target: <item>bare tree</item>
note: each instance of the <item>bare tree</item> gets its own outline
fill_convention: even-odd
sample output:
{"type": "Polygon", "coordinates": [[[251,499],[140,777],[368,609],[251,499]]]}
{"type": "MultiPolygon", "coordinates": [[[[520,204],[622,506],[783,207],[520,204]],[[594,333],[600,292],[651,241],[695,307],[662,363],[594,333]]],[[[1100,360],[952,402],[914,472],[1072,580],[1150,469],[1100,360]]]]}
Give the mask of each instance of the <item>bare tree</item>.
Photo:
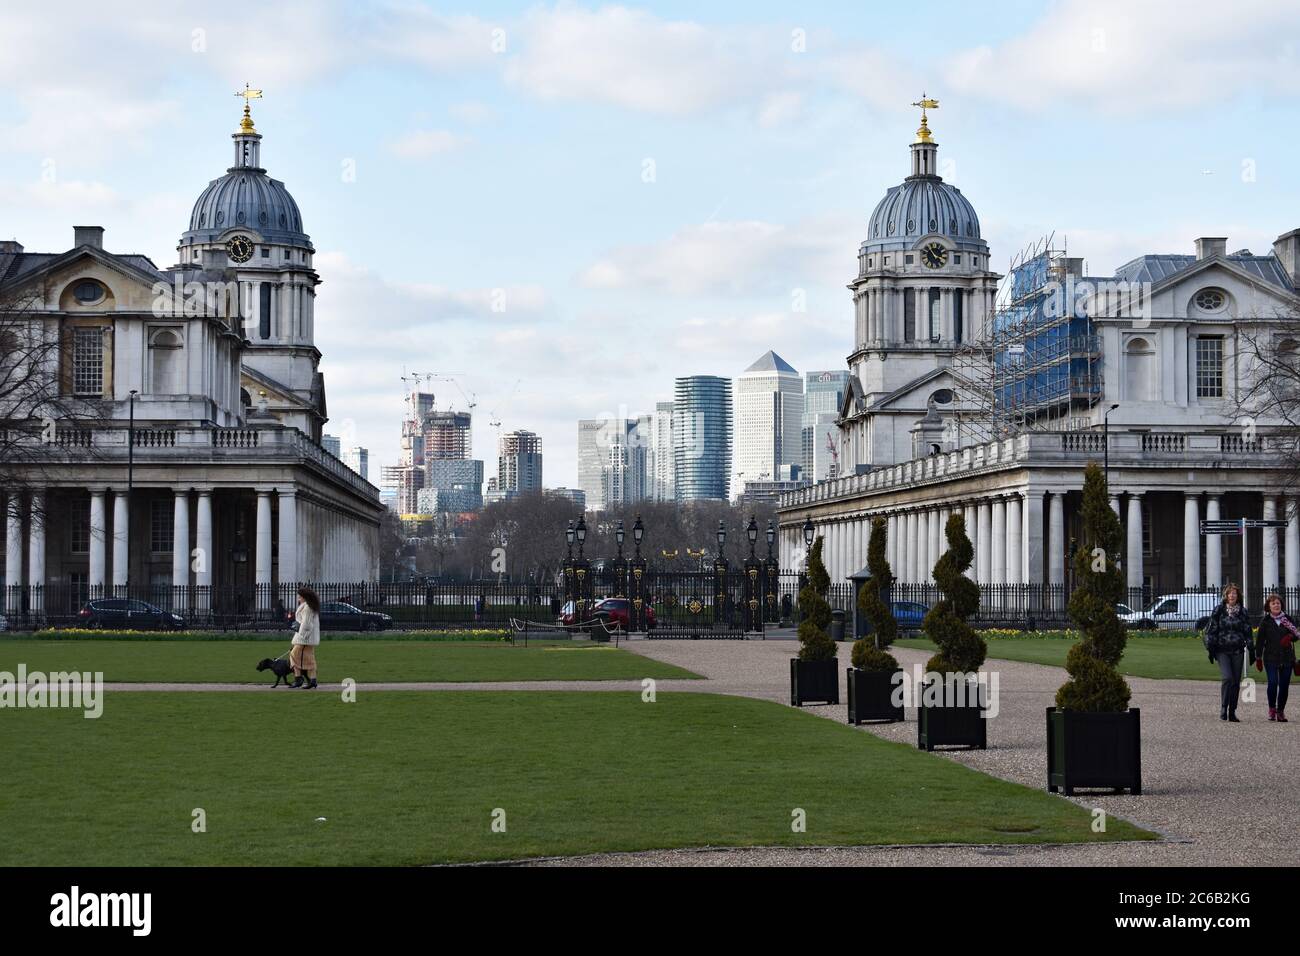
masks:
{"type": "Polygon", "coordinates": [[[1239,360],[1235,417],[1240,433],[1231,438],[1224,451],[1251,454],[1265,452],[1273,456],[1284,475],[1282,491],[1293,492],[1300,484],[1300,314],[1285,314],[1242,331],[1238,339],[1239,360]]]}

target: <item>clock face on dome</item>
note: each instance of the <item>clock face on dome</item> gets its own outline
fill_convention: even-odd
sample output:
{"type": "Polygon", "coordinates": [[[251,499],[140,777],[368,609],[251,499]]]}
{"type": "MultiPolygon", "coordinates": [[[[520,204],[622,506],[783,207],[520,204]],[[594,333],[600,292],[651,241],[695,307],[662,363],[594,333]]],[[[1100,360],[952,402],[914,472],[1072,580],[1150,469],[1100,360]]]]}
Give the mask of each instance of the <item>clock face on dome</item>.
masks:
{"type": "Polygon", "coordinates": [[[245,263],[252,258],[254,250],[253,244],[247,236],[238,235],[230,239],[226,246],[229,258],[236,263],[245,263]]]}
{"type": "Polygon", "coordinates": [[[948,254],[944,246],[937,242],[926,245],[921,251],[922,262],[928,267],[934,269],[940,268],[946,264],[948,254]]]}

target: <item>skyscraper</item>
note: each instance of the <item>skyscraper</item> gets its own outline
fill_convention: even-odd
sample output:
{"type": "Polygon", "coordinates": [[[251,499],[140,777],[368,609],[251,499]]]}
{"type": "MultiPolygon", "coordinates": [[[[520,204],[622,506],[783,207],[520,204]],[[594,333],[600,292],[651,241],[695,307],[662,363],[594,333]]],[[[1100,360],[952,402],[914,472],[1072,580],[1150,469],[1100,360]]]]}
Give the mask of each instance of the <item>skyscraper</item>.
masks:
{"type": "Polygon", "coordinates": [[[589,510],[598,511],[642,500],[646,497],[647,477],[646,465],[648,437],[643,435],[641,424],[647,417],[640,419],[610,418],[578,421],[578,484],[586,496],[586,503],[589,510]]]}
{"type": "Polygon", "coordinates": [[[732,389],[730,380],[719,376],[699,375],[676,378],[672,425],[674,454],[676,500],[683,501],[702,499],[727,500],[731,467],[732,423],[732,389]]]}
{"type": "Polygon", "coordinates": [[[542,442],[540,436],[528,430],[516,430],[500,436],[497,483],[497,490],[508,495],[539,491],[542,487],[542,442]]]}
{"type": "Polygon", "coordinates": [[[675,461],[672,437],[673,402],[658,402],[653,415],[649,453],[647,457],[648,481],[647,496],[656,501],[675,501],[675,461]]]}
{"type": "MultiPolygon", "coordinates": [[[[834,432],[838,429],[833,423],[838,419],[841,404],[848,386],[850,374],[847,370],[806,372],[802,426],[802,461],[804,468],[804,476],[815,482],[829,478],[827,464],[830,458],[826,448],[827,434],[827,422],[831,424],[829,431],[834,432]]],[[[838,434],[833,439],[838,443],[838,434]]]]}
{"type": "Polygon", "coordinates": [[[467,412],[459,412],[448,410],[440,411],[429,409],[421,418],[423,433],[423,445],[425,461],[440,459],[468,459],[471,454],[471,415],[467,412]]]}
{"type": "Polygon", "coordinates": [[[342,461],[362,478],[368,480],[368,449],[357,445],[346,450],[342,456],[342,461]]]}
{"type": "Polygon", "coordinates": [[[742,494],[746,482],[775,480],[782,465],[802,464],[802,422],[804,403],[803,381],[796,370],[772,351],[768,351],[744,371],[734,382],[735,416],[731,482],[731,494],[733,498],[742,494]]]}
{"type": "Polygon", "coordinates": [[[341,448],[341,442],[339,437],[327,434],[322,434],[321,439],[321,446],[328,452],[335,457],[339,457],[341,448]]]}

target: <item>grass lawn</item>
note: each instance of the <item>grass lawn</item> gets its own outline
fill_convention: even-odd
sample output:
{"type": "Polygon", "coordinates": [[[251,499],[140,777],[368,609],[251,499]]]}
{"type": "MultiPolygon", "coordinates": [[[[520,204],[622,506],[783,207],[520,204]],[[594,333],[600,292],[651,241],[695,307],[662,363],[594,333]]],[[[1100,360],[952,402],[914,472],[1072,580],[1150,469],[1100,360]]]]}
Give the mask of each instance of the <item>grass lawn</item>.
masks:
{"type": "MultiPolygon", "coordinates": [[[[1130,634],[1123,656],[1118,664],[1120,672],[1129,676],[1165,679],[1221,680],[1218,667],[1209,661],[1200,636],[1135,636],[1130,634]]],[[[1073,637],[1014,637],[986,635],[989,658],[1044,664],[1064,667],[1067,653],[1077,639],[1073,637]]],[[[896,645],[933,652],[938,649],[927,638],[898,640],[896,645]]]]}
{"type": "Polygon", "coordinates": [[[97,721],[70,710],[5,710],[0,762],[21,785],[0,787],[0,865],[396,865],[707,845],[800,845],[959,842],[1023,843],[1148,838],[1152,835],[1113,818],[1105,834],[1091,833],[1089,812],[1061,798],[978,773],[949,760],[771,702],[707,694],[663,694],[648,704],[636,693],[366,692],[351,704],[334,694],[264,694],[110,693],[97,721]],[[195,807],[206,811],[206,833],[190,831],[195,807]],[[790,831],[795,807],[806,812],[806,833],[790,831]],[[505,810],[506,833],[491,832],[492,813],[505,810]]]}
{"type": "MultiPolygon", "coordinates": [[[[318,679],[334,683],[350,677],[359,682],[588,680],[699,677],[683,669],[605,645],[572,642],[524,647],[505,643],[419,642],[374,640],[324,641],[317,649],[318,679]]],[[[253,641],[176,642],[111,640],[51,641],[6,639],[0,642],[0,670],[15,673],[20,662],[30,671],[100,671],[107,682],[221,682],[274,683],[274,675],[254,669],[261,659],[278,656],[289,649],[289,636],[279,642],[253,641]]]]}

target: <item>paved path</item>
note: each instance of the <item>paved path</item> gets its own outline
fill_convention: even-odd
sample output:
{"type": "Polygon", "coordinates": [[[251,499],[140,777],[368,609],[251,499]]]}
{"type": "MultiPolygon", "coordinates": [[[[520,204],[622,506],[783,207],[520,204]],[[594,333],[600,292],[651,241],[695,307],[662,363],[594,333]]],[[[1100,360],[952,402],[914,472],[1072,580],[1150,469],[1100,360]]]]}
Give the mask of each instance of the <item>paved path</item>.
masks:
{"type": "MultiPolygon", "coordinates": [[[[1300,834],[1291,804],[1300,776],[1300,720],[1290,724],[1268,723],[1261,684],[1257,703],[1241,705],[1239,725],[1218,720],[1218,683],[1130,678],[1133,705],[1142,709],[1143,795],[1076,795],[1074,803],[1126,818],[1166,836],[1160,843],[1019,847],[885,847],[712,849],[605,855],[579,859],[536,861],[536,865],[570,864],[633,865],[887,865],[913,864],[974,865],[1300,865],[1300,834]]],[[[1037,788],[1046,786],[1045,713],[1066,673],[1059,667],[991,660],[985,669],[998,671],[1001,713],[990,723],[988,751],[942,751],[942,756],[990,774],[1037,788]]],[[[708,680],[657,680],[657,690],[732,694],[789,704],[789,659],[796,648],[787,641],[639,641],[622,645],[629,651],[689,669],[708,680]]],[[[359,691],[578,691],[641,692],[640,680],[462,683],[360,683],[359,691]]],[[[288,692],[268,684],[106,684],[113,691],[288,692]]],[[[863,725],[857,729],[915,747],[916,713],[909,708],[906,724],[863,725]]],[[[807,713],[842,722],[847,709],[842,705],[805,707],[807,713]]],[[[897,647],[894,654],[908,670],[928,659],[924,652],[897,647]]],[[[841,700],[846,700],[844,669],[848,666],[850,644],[840,644],[841,700]]],[[[339,684],[322,684],[319,692],[338,692],[339,684]]]]}

